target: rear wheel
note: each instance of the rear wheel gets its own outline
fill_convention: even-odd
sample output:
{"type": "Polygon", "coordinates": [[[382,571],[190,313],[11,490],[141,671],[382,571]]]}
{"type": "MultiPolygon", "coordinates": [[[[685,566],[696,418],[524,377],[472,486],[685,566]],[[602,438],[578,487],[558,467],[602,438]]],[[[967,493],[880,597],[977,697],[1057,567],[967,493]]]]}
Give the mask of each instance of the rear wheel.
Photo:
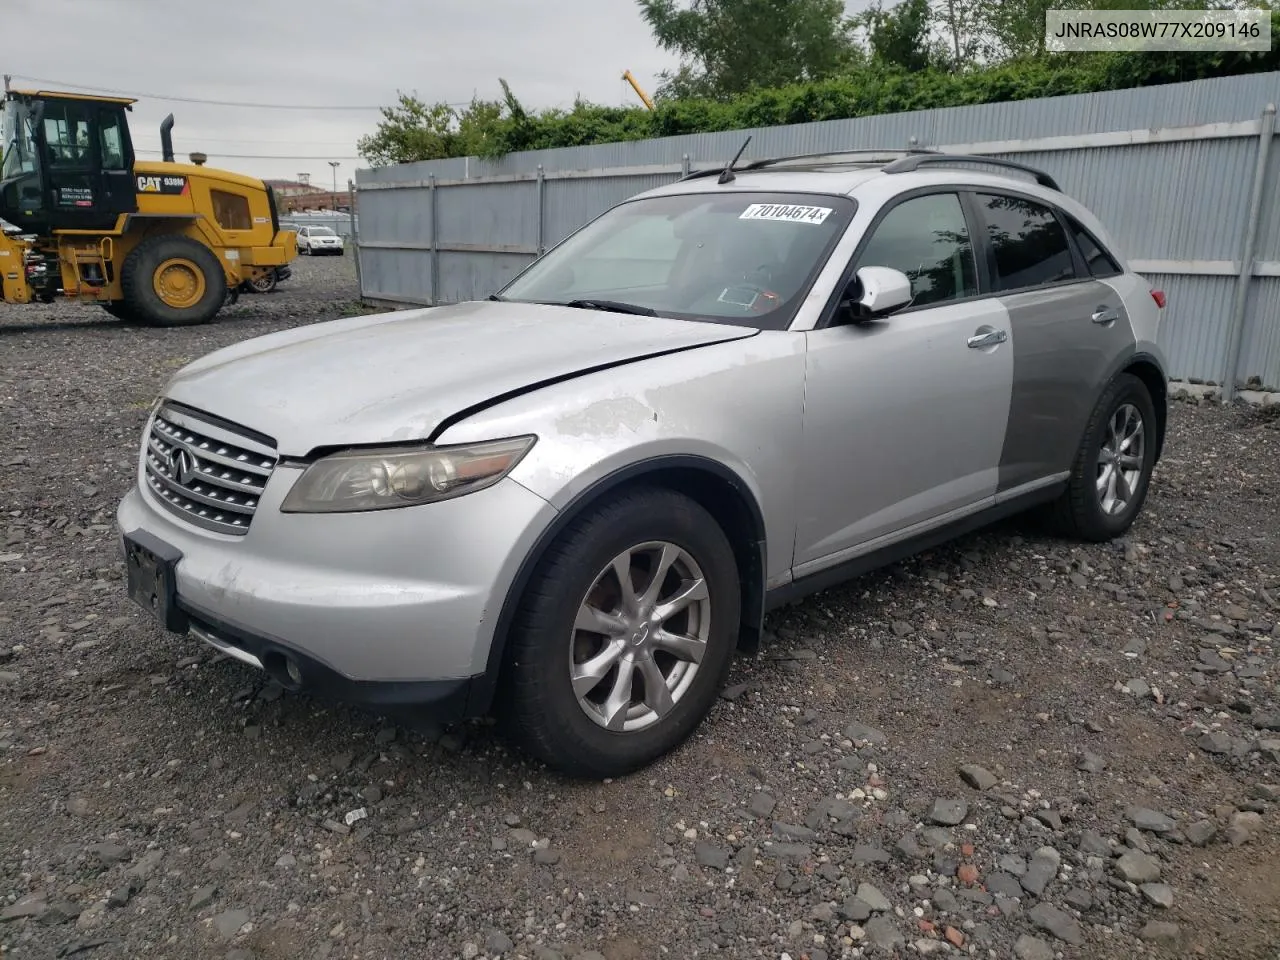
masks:
{"type": "Polygon", "coordinates": [[[254,279],[247,281],[248,287],[256,293],[261,294],[267,294],[272,292],[277,286],[277,275],[275,270],[272,269],[264,274],[254,279]]]}
{"type": "Polygon", "coordinates": [[[630,492],[574,521],[542,558],[514,619],[505,673],[502,719],[509,735],[535,757],[570,775],[599,778],[627,774],[651,762],[685,741],[710,710],[732,661],[740,623],[740,583],[731,545],[714,519],[696,502],[669,490],[649,489],[630,492]]]}
{"type": "Polygon", "coordinates": [[[1054,523],[1063,534],[1088,541],[1105,541],[1121,536],[1129,529],[1144,505],[1155,461],[1158,426],[1154,405],[1148,389],[1141,379],[1128,373],[1119,376],[1106,390],[1094,409],[1074,461],[1066,490],[1052,509],[1054,523]]]}
{"type": "Polygon", "coordinates": [[[126,305],[141,321],[154,326],[181,326],[202,324],[211,321],[227,298],[225,275],[217,258],[209,248],[189,237],[177,235],[161,235],[143,240],[126,258],[121,275],[126,305]]]}

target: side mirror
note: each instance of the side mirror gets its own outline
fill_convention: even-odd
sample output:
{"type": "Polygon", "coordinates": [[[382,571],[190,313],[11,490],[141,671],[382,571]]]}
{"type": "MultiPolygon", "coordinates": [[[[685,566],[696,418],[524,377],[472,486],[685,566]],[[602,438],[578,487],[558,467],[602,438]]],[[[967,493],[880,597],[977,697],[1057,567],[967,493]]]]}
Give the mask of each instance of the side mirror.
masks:
{"type": "Polygon", "coordinates": [[[840,306],[850,312],[855,322],[879,318],[911,303],[913,296],[910,279],[902,272],[892,268],[877,266],[866,266],[858,269],[840,306]]]}

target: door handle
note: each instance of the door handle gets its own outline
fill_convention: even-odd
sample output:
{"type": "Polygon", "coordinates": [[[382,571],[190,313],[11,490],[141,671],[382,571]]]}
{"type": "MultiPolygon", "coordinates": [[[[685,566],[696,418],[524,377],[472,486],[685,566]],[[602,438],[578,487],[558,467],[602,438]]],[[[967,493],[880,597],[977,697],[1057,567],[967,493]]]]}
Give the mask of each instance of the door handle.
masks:
{"type": "Polygon", "coordinates": [[[967,342],[968,348],[978,349],[991,346],[994,346],[1007,341],[1007,333],[1003,330],[989,330],[987,332],[976,334],[968,338],[967,342]]]}
{"type": "Polygon", "coordinates": [[[1113,308],[1104,306],[1100,306],[1092,313],[1091,318],[1092,322],[1099,324],[1108,324],[1119,320],[1119,313],[1113,308]]]}

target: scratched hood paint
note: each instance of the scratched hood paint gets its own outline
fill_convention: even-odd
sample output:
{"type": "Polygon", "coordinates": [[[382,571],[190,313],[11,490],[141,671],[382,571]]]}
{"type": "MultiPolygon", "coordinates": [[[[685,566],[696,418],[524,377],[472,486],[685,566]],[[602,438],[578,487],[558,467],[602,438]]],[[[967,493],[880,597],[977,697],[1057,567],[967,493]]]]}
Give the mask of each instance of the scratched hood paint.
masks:
{"type": "Polygon", "coordinates": [[[321,446],[396,442],[425,439],[448,417],[502,395],[594,368],[665,352],[753,336],[754,329],[723,324],[634,316],[575,308],[484,301],[330,321],[262,336],[211,353],[181,369],[166,388],[165,396],[274,437],[282,456],[302,456],[321,446]]]}

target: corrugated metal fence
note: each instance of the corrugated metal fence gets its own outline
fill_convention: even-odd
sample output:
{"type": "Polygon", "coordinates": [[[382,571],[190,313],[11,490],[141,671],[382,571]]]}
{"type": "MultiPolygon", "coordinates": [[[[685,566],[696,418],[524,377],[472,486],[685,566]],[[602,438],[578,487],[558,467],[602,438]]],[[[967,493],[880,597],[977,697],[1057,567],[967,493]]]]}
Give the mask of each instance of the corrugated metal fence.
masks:
{"type": "Polygon", "coordinates": [[[736,153],[748,131],[753,138],[744,159],[856,148],[921,146],[1012,157],[1049,171],[1063,188],[1105,218],[1134,267],[1170,296],[1162,337],[1176,378],[1220,383],[1235,352],[1238,383],[1280,390],[1280,149],[1270,149],[1264,170],[1257,165],[1264,142],[1274,148],[1274,126],[1264,108],[1280,101],[1280,71],[1119,91],[586,147],[524,152],[492,162],[463,158],[357,171],[360,215],[358,246],[362,294],[367,299],[406,304],[435,304],[487,297],[539,254],[612,205],[648,188],[670,182],[689,170],[721,165],[736,153]]]}

